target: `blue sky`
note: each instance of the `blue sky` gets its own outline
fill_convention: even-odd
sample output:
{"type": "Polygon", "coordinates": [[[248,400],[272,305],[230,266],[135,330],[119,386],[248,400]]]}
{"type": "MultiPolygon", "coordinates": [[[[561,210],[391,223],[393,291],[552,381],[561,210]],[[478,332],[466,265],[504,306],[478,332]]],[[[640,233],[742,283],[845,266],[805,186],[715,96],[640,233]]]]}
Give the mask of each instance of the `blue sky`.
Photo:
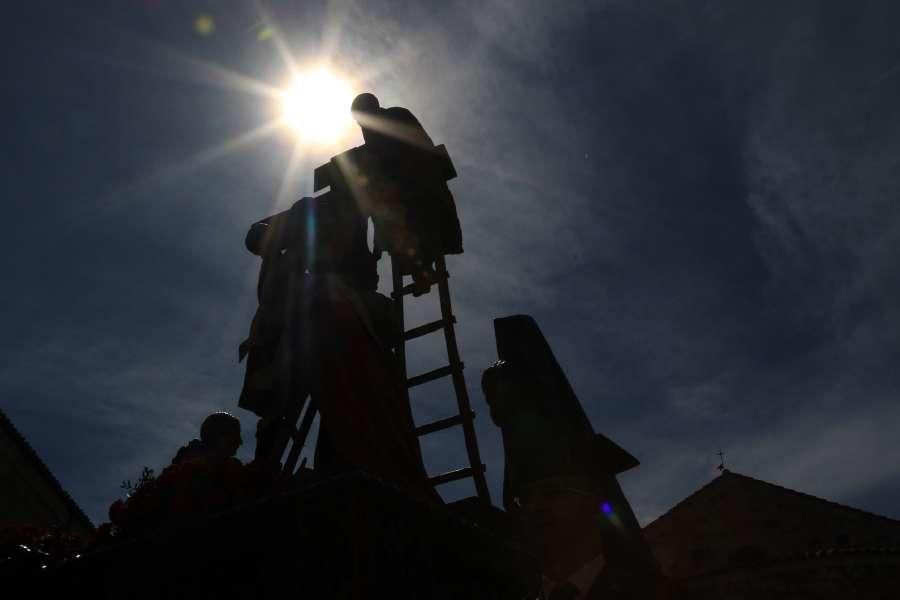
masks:
{"type": "MultiPolygon", "coordinates": [[[[287,77],[274,39],[260,40],[261,5],[300,63],[325,58],[387,104],[409,107],[453,157],[460,175],[452,184],[463,227],[465,254],[449,259],[460,343],[495,501],[499,501],[503,449],[478,387],[481,371],[495,359],[491,319],[526,312],[537,318],[595,426],[643,461],[621,479],[640,520],[646,523],[714,476],[720,447],[735,471],[900,519],[900,379],[896,365],[900,352],[900,207],[900,40],[895,33],[900,10],[893,2],[569,2],[559,5],[535,0],[425,3],[120,0],[71,4],[32,2],[7,10],[6,83],[2,90],[8,142],[1,155],[7,229],[0,254],[4,283],[0,349],[0,403],[91,517],[101,521],[122,480],[166,463],[210,410],[230,410],[242,418],[247,442],[252,441],[253,417],[235,407],[244,369],[235,359],[254,309],[257,260],[242,248],[248,223],[312,191],[311,169],[342,148],[304,147],[295,177],[282,184],[295,141],[285,132],[242,144],[222,145],[272,118],[272,101],[247,92],[211,64],[277,86],[287,77]],[[194,21],[205,14],[216,24],[209,35],[197,34],[194,21]]],[[[428,438],[423,449],[432,473],[462,464],[461,435],[428,438]]],[[[413,399],[418,420],[450,415],[449,384],[431,384],[413,399]]],[[[441,347],[429,340],[411,347],[413,372],[440,365],[441,347]]],[[[409,311],[409,322],[425,321],[437,308],[424,299],[409,311]]]]}

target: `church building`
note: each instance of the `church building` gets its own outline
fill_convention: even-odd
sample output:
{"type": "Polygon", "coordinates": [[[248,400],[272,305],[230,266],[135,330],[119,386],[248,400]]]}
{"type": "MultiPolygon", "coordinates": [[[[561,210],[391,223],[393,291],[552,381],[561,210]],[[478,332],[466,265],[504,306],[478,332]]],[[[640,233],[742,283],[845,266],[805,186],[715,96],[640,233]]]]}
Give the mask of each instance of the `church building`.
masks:
{"type": "Polygon", "coordinates": [[[90,520],[61,485],[25,438],[14,426],[6,414],[0,409],[0,528],[10,525],[26,525],[42,528],[58,528],[76,537],[85,537],[91,533],[93,526],[90,520]]]}
{"type": "Polygon", "coordinates": [[[644,534],[653,549],[663,573],[684,590],[686,597],[702,599],[787,598],[900,598],[900,522],[789,489],[724,469],[720,475],[644,528],[644,534]]]}

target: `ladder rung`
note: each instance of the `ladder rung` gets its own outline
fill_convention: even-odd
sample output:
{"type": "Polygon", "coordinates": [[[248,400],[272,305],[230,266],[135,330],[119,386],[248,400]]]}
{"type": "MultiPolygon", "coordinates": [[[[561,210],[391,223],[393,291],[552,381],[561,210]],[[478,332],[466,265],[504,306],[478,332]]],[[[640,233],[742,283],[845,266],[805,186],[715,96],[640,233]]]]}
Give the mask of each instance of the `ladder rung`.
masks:
{"type": "MultiPolygon", "coordinates": [[[[436,321],[419,326],[418,326],[403,333],[403,341],[408,341],[428,334],[440,330],[446,326],[446,319],[441,319],[436,321]]],[[[450,315],[450,323],[455,325],[456,321],[455,316],[450,315]]]]}
{"type": "Polygon", "coordinates": [[[470,412],[466,414],[459,414],[430,423],[416,428],[413,432],[418,436],[423,435],[450,428],[462,424],[465,420],[474,418],[474,412],[470,412]]]}
{"type": "MultiPolygon", "coordinates": [[[[396,299],[402,296],[411,294],[417,291],[418,286],[415,281],[400,288],[399,292],[395,291],[391,293],[392,298],[396,299]]],[[[449,278],[449,274],[445,271],[435,273],[435,276],[431,283],[436,284],[449,278]]]]}
{"type": "Polygon", "coordinates": [[[415,376],[407,380],[407,387],[411,388],[434,380],[451,374],[455,372],[460,371],[464,368],[464,363],[460,362],[459,363],[438,368],[420,375],[415,376]]]}
{"type": "MultiPolygon", "coordinates": [[[[429,478],[429,483],[434,486],[443,484],[473,476],[477,471],[471,467],[466,467],[429,478]]],[[[478,472],[484,472],[486,466],[482,464],[478,470],[478,472]]]]}

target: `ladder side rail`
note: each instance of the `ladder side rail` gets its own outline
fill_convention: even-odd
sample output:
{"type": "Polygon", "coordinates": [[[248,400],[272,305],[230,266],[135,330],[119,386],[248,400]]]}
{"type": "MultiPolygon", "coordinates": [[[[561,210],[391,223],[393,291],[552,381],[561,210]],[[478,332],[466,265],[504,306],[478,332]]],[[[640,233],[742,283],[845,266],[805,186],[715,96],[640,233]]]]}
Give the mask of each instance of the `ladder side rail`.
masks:
{"type": "Polygon", "coordinates": [[[394,349],[396,360],[400,373],[400,380],[403,384],[402,386],[404,397],[409,404],[409,393],[406,385],[407,375],[405,348],[406,341],[403,335],[405,331],[405,318],[404,311],[403,296],[400,292],[403,286],[403,277],[398,265],[391,256],[391,263],[393,286],[393,290],[392,299],[394,303],[395,313],[395,318],[399,328],[398,342],[394,349]]]}
{"type": "MultiPolygon", "coordinates": [[[[477,494],[483,501],[490,503],[490,496],[485,477],[484,470],[479,468],[482,464],[478,447],[473,418],[465,418],[462,424],[467,452],[470,464],[474,472],[473,477],[477,494]]],[[[452,308],[447,276],[439,279],[438,286],[441,312],[446,324],[444,328],[444,333],[448,357],[450,365],[461,364],[453,323],[451,322],[452,308]]],[[[451,374],[458,402],[459,414],[464,415],[473,415],[462,369],[454,369],[451,374]]],[[[448,273],[444,256],[440,256],[435,261],[436,269],[442,273],[448,273]]]]}
{"type": "Polygon", "coordinates": [[[290,442],[296,436],[296,428],[309,396],[305,395],[286,410],[283,414],[283,422],[279,427],[276,440],[274,443],[271,455],[275,460],[280,460],[290,442]]]}
{"type": "Polygon", "coordinates": [[[310,395],[308,402],[307,408],[299,427],[292,436],[293,444],[283,467],[283,472],[290,475],[294,471],[297,461],[306,441],[314,419],[317,413],[317,408],[311,396],[310,395]]]}

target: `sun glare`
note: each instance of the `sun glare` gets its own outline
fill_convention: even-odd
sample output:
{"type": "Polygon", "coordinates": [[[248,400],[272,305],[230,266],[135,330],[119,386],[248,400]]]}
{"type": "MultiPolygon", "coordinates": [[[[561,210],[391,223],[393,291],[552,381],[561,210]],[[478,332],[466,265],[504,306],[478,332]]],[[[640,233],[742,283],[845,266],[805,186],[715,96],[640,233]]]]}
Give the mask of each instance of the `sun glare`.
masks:
{"type": "Polygon", "coordinates": [[[349,129],[353,122],[351,117],[350,108],[353,96],[350,83],[324,67],[298,74],[287,89],[281,94],[282,110],[282,120],[288,126],[304,141],[323,143],[335,142],[349,129]]]}

